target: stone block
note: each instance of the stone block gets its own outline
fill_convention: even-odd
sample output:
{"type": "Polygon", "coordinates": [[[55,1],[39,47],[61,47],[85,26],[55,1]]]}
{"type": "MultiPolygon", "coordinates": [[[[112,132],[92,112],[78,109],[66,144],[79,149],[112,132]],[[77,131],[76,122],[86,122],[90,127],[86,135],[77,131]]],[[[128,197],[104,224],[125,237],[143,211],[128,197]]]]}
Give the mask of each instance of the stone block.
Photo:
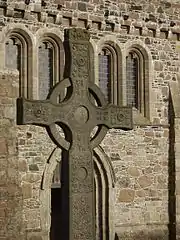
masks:
{"type": "Polygon", "coordinates": [[[152,183],[152,181],[150,177],[145,175],[140,177],[139,176],[138,181],[139,185],[143,188],[149,187],[152,183]]]}
{"type": "Polygon", "coordinates": [[[78,9],[81,11],[85,11],[86,12],[87,11],[87,7],[86,3],[80,2],[78,4],[78,9]]]}
{"type": "Polygon", "coordinates": [[[28,169],[26,160],[19,160],[18,163],[18,168],[20,172],[26,172],[27,170],[28,169]]]}
{"type": "Polygon", "coordinates": [[[137,190],[139,191],[136,191],[136,196],[141,197],[145,197],[146,196],[145,191],[141,190],[137,190]]]}
{"type": "Polygon", "coordinates": [[[36,173],[29,173],[25,174],[22,178],[22,181],[29,182],[29,183],[33,183],[41,180],[41,175],[36,173]]]}
{"type": "Polygon", "coordinates": [[[39,171],[39,168],[37,164],[30,164],[29,166],[29,170],[32,171],[39,171]]]}
{"type": "Polygon", "coordinates": [[[3,155],[7,154],[7,150],[8,150],[7,146],[7,142],[5,138],[0,138],[0,155],[3,155]]]}
{"type": "Polygon", "coordinates": [[[0,218],[5,218],[6,214],[5,213],[5,209],[4,208],[0,208],[0,218]]]}
{"type": "Polygon", "coordinates": [[[134,176],[132,177],[137,177],[141,174],[140,173],[137,167],[129,167],[128,170],[129,175],[134,176]]]}
{"type": "Polygon", "coordinates": [[[22,186],[22,192],[24,200],[25,199],[33,197],[32,196],[32,185],[27,183],[24,183],[22,186]]]}
{"type": "Polygon", "coordinates": [[[134,199],[135,195],[135,191],[131,189],[124,189],[120,190],[120,191],[118,199],[119,202],[127,202],[125,203],[132,202],[134,199]]]}
{"type": "Polygon", "coordinates": [[[30,240],[42,240],[44,239],[40,236],[34,236],[36,235],[32,236],[29,238],[27,239],[30,240]]]}

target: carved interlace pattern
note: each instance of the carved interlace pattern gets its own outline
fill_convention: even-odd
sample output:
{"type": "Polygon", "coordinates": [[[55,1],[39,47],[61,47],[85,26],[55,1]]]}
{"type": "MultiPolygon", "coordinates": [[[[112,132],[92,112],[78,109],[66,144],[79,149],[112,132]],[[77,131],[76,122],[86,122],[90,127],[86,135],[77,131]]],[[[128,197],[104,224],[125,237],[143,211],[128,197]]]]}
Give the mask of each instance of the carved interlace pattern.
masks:
{"type": "Polygon", "coordinates": [[[84,29],[79,29],[75,28],[75,29],[70,30],[72,31],[65,30],[65,39],[67,39],[71,41],[89,41],[90,37],[90,35],[88,31],[84,29]]]}
{"type": "MultiPolygon", "coordinates": [[[[72,45],[72,53],[73,57],[72,68],[72,76],[77,79],[81,79],[83,77],[88,78],[89,65],[88,56],[89,51],[88,50],[88,44],[74,43],[72,45]]],[[[85,82],[84,79],[83,81],[85,82]]]]}

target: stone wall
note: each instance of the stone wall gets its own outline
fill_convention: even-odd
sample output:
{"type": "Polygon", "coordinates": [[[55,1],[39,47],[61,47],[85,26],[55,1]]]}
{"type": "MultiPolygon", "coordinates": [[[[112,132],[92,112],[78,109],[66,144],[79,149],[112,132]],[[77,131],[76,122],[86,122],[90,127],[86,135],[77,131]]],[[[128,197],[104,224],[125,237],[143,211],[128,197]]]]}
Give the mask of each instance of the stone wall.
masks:
{"type": "MultiPolygon", "coordinates": [[[[179,227],[180,222],[179,213],[179,177],[177,176],[176,188],[177,200],[175,205],[175,171],[179,173],[178,156],[178,145],[174,148],[175,135],[178,144],[179,128],[180,124],[178,118],[175,122],[176,129],[174,129],[173,116],[170,109],[169,92],[169,83],[180,81],[179,68],[180,58],[179,53],[180,43],[176,40],[180,40],[180,8],[179,1],[160,1],[156,0],[150,1],[120,1],[120,3],[111,1],[64,1],[60,0],[52,1],[30,1],[29,5],[21,1],[12,1],[0,1],[0,27],[2,31],[0,35],[1,45],[0,43],[1,63],[0,84],[1,88],[0,95],[0,185],[0,239],[29,240],[48,240],[48,233],[50,225],[50,197],[50,190],[42,190],[41,185],[44,171],[55,146],[47,136],[46,130],[40,127],[30,126],[16,126],[16,99],[18,95],[18,73],[5,69],[3,63],[3,48],[5,36],[13,29],[21,27],[31,35],[35,44],[38,40],[38,30],[61,33],[61,37],[65,28],[72,26],[86,27],[90,29],[92,43],[95,55],[106,40],[110,40],[118,45],[124,57],[128,48],[133,42],[142,46],[147,53],[151,62],[150,74],[151,78],[150,89],[150,116],[147,123],[142,121],[136,123],[132,131],[110,130],[101,145],[107,155],[111,159],[116,177],[115,191],[116,195],[114,216],[116,239],[167,239],[170,233],[170,239],[175,239],[175,220],[177,220],[177,239],[180,238],[179,227]],[[178,217],[174,217],[176,211],[178,217]]],[[[33,72],[33,80],[36,81],[37,74],[33,72]]],[[[33,51],[36,55],[35,46],[31,46],[33,51]]],[[[98,74],[94,73],[96,82],[98,74]]]]}
{"type": "Polygon", "coordinates": [[[0,172],[0,239],[23,239],[25,229],[23,225],[23,214],[22,210],[23,202],[23,195],[22,191],[20,175],[20,171],[24,171],[24,163],[18,159],[17,145],[17,141],[16,114],[16,110],[15,106],[16,102],[16,98],[18,95],[18,72],[5,72],[0,72],[0,84],[1,88],[0,99],[0,110],[1,114],[0,121],[0,172]]]}
{"type": "MultiPolygon", "coordinates": [[[[114,1],[83,1],[47,0],[25,1],[20,0],[16,1],[8,0],[10,1],[1,1],[0,6],[2,6],[2,13],[4,13],[4,8],[6,8],[5,15],[11,17],[15,17],[18,22],[22,19],[28,20],[37,23],[38,21],[50,24],[54,24],[70,26],[79,26],[102,30],[117,32],[124,34],[135,32],[136,35],[147,35],[165,38],[171,38],[175,40],[179,40],[180,25],[179,12],[179,1],[158,1],[156,0],[148,2],[139,0],[134,3],[134,1],[122,1],[118,2],[114,1]]],[[[1,22],[5,22],[2,18],[1,22]]]]}
{"type": "Polygon", "coordinates": [[[112,161],[116,175],[117,182],[116,185],[116,210],[115,214],[116,224],[116,230],[121,240],[122,239],[168,239],[168,232],[167,228],[168,220],[168,142],[168,136],[169,132],[167,127],[136,127],[133,131],[127,132],[118,132],[114,130],[110,131],[102,145],[106,152],[110,157],[112,161]]]}

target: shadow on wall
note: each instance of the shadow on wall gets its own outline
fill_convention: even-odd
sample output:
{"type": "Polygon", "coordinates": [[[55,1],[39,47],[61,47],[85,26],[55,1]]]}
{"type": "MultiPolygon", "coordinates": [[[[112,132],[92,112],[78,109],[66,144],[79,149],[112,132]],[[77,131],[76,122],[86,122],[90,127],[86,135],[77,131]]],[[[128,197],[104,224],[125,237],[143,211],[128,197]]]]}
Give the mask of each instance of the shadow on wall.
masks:
{"type": "Polygon", "coordinates": [[[113,240],[119,240],[118,236],[115,232],[115,239],[113,240]]]}
{"type": "Polygon", "coordinates": [[[174,118],[175,117],[174,112],[173,105],[171,95],[170,93],[169,100],[168,118],[169,122],[169,148],[168,171],[168,205],[169,223],[168,227],[169,231],[169,240],[176,240],[176,205],[175,186],[176,179],[175,159],[175,137],[174,118]]]}

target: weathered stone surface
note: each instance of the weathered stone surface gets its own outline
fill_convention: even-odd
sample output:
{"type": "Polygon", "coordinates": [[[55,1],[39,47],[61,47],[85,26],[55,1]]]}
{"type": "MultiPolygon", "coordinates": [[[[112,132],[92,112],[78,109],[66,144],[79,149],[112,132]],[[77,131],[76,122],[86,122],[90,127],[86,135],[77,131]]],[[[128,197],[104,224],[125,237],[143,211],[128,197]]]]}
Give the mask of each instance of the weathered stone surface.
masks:
{"type": "Polygon", "coordinates": [[[35,173],[28,173],[22,177],[22,181],[29,182],[29,183],[33,183],[41,180],[41,176],[39,174],[35,173]]]}
{"type": "Polygon", "coordinates": [[[7,154],[7,143],[5,138],[0,138],[0,154],[2,155],[7,154]]]}
{"type": "Polygon", "coordinates": [[[141,187],[144,188],[145,188],[151,185],[152,183],[152,182],[149,176],[142,176],[138,178],[138,182],[141,187]]]}
{"type": "Polygon", "coordinates": [[[145,193],[143,190],[138,190],[137,192],[136,190],[136,195],[139,197],[145,197],[146,194],[145,193]]]}
{"type": "Polygon", "coordinates": [[[25,160],[19,160],[18,163],[18,168],[20,172],[23,171],[21,172],[26,172],[28,168],[27,163],[25,160]]]}
{"type": "Polygon", "coordinates": [[[39,169],[37,164],[32,164],[30,165],[29,166],[29,170],[32,171],[38,171],[39,169]]]}
{"type": "Polygon", "coordinates": [[[40,236],[33,236],[28,239],[30,240],[42,240],[44,239],[40,236]]]}
{"type": "Polygon", "coordinates": [[[119,202],[128,202],[126,203],[131,202],[134,200],[135,192],[134,190],[130,189],[122,189],[124,190],[120,190],[119,197],[118,198],[119,202]]]}
{"type": "Polygon", "coordinates": [[[24,183],[22,186],[22,192],[24,200],[25,199],[33,197],[32,196],[32,185],[27,183],[24,183]]]}
{"type": "Polygon", "coordinates": [[[129,167],[128,170],[129,175],[134,177],[138,177],[140,174],[140,173],[137,167],[129,167]]]}

